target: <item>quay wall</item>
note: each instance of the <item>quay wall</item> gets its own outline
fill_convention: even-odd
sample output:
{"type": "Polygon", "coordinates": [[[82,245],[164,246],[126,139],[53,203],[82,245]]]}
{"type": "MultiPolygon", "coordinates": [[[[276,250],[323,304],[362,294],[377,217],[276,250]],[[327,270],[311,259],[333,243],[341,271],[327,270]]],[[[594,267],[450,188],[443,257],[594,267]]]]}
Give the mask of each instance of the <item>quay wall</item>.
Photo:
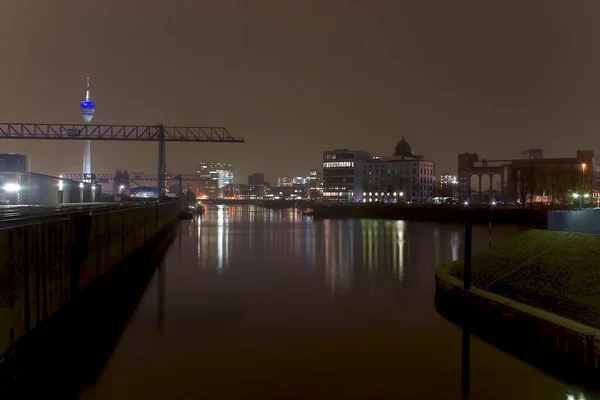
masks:
{"type": "Polygon", "coordinates": [[[24,338],[39,325],[43,323],[69,302],[73,301],[100,277],[137,249],[170,226],[179,217],[180,203],[171,203],[145,205],[97,214],[58,218],[0,229],[0,355],[7,353],[15,343],[24,338]]]}
{"type": "Polygon", "coordinates": [[[600,234],[600,209],[583,209],[585,210],[569,211],[549,211],[548,216],[548,230],[559,231],[595,234],[600,234]]]}
{"type": "Polygon", "coordinates": [[[504,297],[490,292],[473,287],[470,291],[464,291],[464,282],[450,275],[450,265],[439,267],[436,273],[436,307],[441,314],[479,336],[543,369],[561,376],[569,375],[569,378],[582,383],[597,383],[600,376],[600,330],[540,309],[504,297]]]}
{"type": "Polygon", "coordinates": [[[315,205],[313,209],[313,218],[361,218],[392,219],[412,221],[446,222],[453,223],[463,223],[467,216],[473,223],[480,224],[488,224],[486,223],[532,226],[545,229],[547,225],[548,211],[544,210],[537,210],[510,208],[493,208],[487,207],[483,208],[471,207],[467,208],[439,205],[406,205],[384,204],[353,204],[341,205],[315,205]]]}

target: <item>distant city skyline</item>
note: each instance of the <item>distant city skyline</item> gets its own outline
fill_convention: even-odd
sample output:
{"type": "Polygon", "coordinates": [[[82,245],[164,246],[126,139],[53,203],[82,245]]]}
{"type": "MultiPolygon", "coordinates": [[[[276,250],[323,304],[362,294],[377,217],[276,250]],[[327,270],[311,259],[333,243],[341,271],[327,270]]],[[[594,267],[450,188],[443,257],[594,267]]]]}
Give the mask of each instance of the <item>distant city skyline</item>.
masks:
{"type": "MultiPolygon", "coordinates": [[[[81,81],[91,75],[96,89],[94,98],[103,109],[93,120],[99,124],[129,124],[206,125],[225,126],[234,134],[245,137],[246,143],[239,146],[212,144],[167,144],[167,170],[177,172],[191,171],[196,161],[204,159],[227,160],[235,164],[240,177],[263,171],[271,182],[279,176],[295,176],[320,165],[322,150],[346,147],[382,155],[403,136],[436,163],[437,171],[456,171],[456,154],[467,152],[484,154],[491,159],[517,158],[523,148],[543,148],[546,157],[562,157],[581,149],[600,149],[600,114],[596,112],[600,99],[600,54],[595,51],[600,25],[595,16],[600,15],[600,2],[582,2],[575,8],[568,2],[541,3],[531,0],[485,4],[479,0],[362,2],[340,0],[295,2],[258,0],[251,2],[181,2],[176,5],[156,0],[145,1],[142,14],[137,4],[109,1],[94,3],[94,13],[83,3],[3,1],[0,7],[0,35],[9,39],[2,44],[2,54],[9,62],[0,64],[0,122],[76,123],[81,119],[72,105],[81,99],[81,81]],[[165,26],[167,33],[154,27],[165,26]]],[[[80,170],[83,150],[80,142],[61,142],[4,140],[3,152],[29,152],[33,170],[52,174],[80,170]]],[[[93,143],[93,170],[112,173],[117,167],[146,172],[156,171],[156,143],[93,143]]]]}

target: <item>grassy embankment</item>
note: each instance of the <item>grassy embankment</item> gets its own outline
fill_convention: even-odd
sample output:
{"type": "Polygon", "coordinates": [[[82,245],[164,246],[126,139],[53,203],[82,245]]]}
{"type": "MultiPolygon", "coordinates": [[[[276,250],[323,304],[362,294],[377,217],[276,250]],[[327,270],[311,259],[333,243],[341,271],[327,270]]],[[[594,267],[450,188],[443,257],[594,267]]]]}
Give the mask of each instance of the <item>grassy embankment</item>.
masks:
{"type": "MultiPolygon", "coordinates": [[[[473,285],[478,288],[489,291],[519,302],[542,309],[596,328],[600,328],[600,235],[534,230],[529,230],[473,257],[473,285]]],[[[453,262],[450,269],[450,275],[462,280],[463,268],[462,262],[453,262]]]]}

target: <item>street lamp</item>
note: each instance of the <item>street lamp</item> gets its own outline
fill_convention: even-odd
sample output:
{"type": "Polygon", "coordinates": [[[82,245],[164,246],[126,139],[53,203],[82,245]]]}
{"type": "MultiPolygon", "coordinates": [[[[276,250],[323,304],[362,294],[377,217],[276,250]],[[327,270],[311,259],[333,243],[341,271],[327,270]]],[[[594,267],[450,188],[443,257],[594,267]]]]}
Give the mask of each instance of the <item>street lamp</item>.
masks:
{"type": "Polygon", "coordinates": [[[577,193],[573,193],[573,197],[575,198],[579,198],[580,208],[581,211],[583,208],[583,198],[589,198],[590,195],[588,194],[583,194],[581,195],[577,193]]]}
{"type": "Polygon", "coordinates": [[[589,198],[590,196],[590,194],[587,194],[587,193],[582,196],[585,198],[589,198]]]}

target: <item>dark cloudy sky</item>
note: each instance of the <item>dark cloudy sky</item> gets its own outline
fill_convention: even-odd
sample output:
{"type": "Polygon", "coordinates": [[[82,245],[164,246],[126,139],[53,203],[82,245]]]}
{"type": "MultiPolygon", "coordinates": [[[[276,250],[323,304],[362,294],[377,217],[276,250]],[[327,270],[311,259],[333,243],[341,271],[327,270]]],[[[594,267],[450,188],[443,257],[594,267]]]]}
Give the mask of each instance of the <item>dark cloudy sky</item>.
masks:
{"type": "MultiPolygon", "coordinates": [[[[489,158],[517,157],[522,148],[542,146],[547,156],[571,156],[579,148],[598,148],[600,120],[600,0],[527,1],[393,0],[246,0],[171,0],[1,0],[0,5],[0,122],[78,123],[78,103],[84,95],[84,78],[91,75],[98,109],[95,123],[109,124],[226,125],[234,134],[246,137],[247,144],[174,144],[167,147],[168,171],[192,173],[198,160],[232,162],[239,174],[236,181],[243,182],[248,173],[262,171],[273,181],[276,176],[304,174],[320,166],[322,150],[343,147],[389,154],[403,134],[415,151],[437,162],[437,171],[455,172],[457,152],[470,151],[489,158]]],[[[1,152],[30,152],[34,171],[53,173],[81,170],[82,144],[78,142],[0,141],[1,152]]],[[[156,143],[94,143],[93,150],[94,172],[112,172],[118,167],[147,172],[156,171],[156,143]]]]}

